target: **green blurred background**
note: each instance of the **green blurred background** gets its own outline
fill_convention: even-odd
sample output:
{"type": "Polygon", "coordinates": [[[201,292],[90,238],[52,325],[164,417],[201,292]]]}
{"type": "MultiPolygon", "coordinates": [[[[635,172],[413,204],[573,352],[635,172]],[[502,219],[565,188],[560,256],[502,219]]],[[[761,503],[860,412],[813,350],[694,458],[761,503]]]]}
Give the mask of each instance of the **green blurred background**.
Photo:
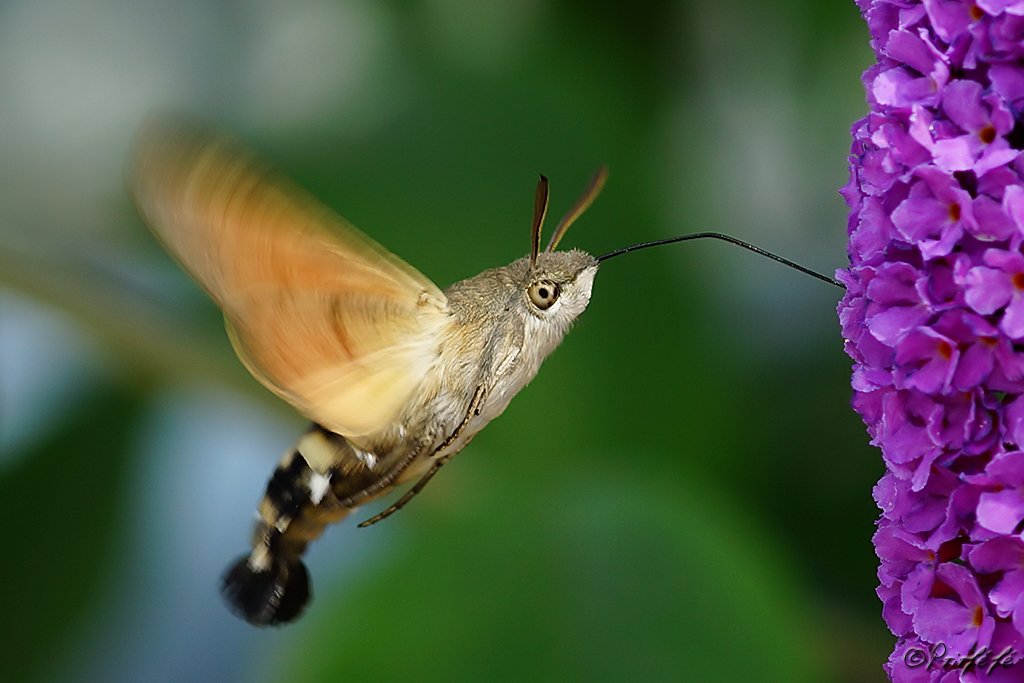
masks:
{"type": "Polygon", "coordinates": [[[304,427],[303,420],[249,377],[233,356],[216,310],[156,245],[124,195],[121,173],[132,135],[148,109],[166,105],[202,116],[240,135],[359,227],[443,286],[526,254],[536,174],[551,179],[553,218],[568,209],[599,162],[611,168],[605,192],[562,243],[594,253],[692,231],[723,230],[827,273],[845,265],[845,207],[836,190],[845,183],[849,125],[866,111],[859,73],[871,62],[866,29],[851,0],[632,1],[588,0],[270,1],[10,0],[0,7],[0,518],[7,521],[0,568],[0,678],[4,681],[823,681],[879,681],[891,643],[876,597],[871,488],[883,469],[849,403],[848,366],[835,317],[836,289],[722,243],[690,243],[629,255],[602,267],[589,310],[532,384],[404,512],[368,530],[333,527],[309,554],[317,598],[302,621],[280,630],[257,630],[233,618],[218,600],[216,581],[226,562],[245,550],[255,504],[275,463],[304,427]]]}

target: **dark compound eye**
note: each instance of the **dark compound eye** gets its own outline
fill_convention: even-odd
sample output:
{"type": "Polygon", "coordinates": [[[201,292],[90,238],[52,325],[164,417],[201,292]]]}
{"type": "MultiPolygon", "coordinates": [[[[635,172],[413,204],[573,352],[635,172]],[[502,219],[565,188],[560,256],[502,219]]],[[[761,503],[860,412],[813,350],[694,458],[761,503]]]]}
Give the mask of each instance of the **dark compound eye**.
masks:
{"type": "Polygon", "coordinates": [[[548,281],[543,281],[532,284],[528,291],[529,296],[533,304],[540,310],[547,310],[557,299],[560,292],[558,285],[548,281]]]}

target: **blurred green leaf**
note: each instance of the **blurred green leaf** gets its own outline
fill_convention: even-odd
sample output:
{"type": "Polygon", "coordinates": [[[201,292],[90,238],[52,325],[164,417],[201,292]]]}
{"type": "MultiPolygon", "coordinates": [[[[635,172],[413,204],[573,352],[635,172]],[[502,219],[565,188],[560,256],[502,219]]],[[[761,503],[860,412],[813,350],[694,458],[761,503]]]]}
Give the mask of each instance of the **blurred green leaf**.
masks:
{"type": "MultiPolygon", "coordinates": [[[[398,520],[414,546],[391,545],[398,559],[332,594],[329,577],[315,576],[320,597],[305,620],[285,631],[243,636],[268,647],[262,658],[245,659],[219,640],[196,668],[221,683],[223,670],[275,662],[280,680],[567,680],[878,681],[891,639],[879,618],[870,535],[877,512],[869,494],[880,464],[848,402],[849,360],[842,354],[832,300],[797,310],[820,324],[799,340],[783,321],[771,320],[787,348],[764,346],[744,326],[761,293],[750,289],[748,262],[721,269],[720,246],[691,245],[607,264],[598,277],[590,309],[538,378],[398,520]]],[[[86,5],[104,35],[74,31],[85,65],[122,65],[105,48],[127,38],[148,82],[191,84],[159,95],[223,122],[359,227],[443,286],[525,254],[536,174],[543,171],[552,181],[552,219],[568,207],[597,163],[608,163],[612,174],[603,195],[563,244],[596,252],[681,232],[720,229],[760,242],[745,230],[768,224],[764,246],[796,258],[784,245],[806,241],[819,246],[817,269],[842,266],[843,200],[830,188],[843,183],[849,124],[865,110],[859,72],[871,62],[866,30],[850,0],[779,0],[616,3],[569,0],[519,3],[538,20],[493,72],[452,60],[423,15],[431,10],[467,24],[455,3],[369,3],[384,13],[379,33],[353,36],[352,46],[379,41],[390,67],[363,75],[384,81],[383,116],[371,126],[261,124],[246,93],[259,47],[296,36],[308,3],[181,12],[170,4],[124,14],[120,5],[86,5]],[[196,33],[169,20],[171,15],[203,27],[196,33]]],[[[282,408],[234,359],[212,305],[167,290],[158,297],[123,274],[153,266],[154,245],[114,181],[100,198],[46,170],[67,166],[83,177],[98,175],[86,127],[46,128],[58,112],[36,111],[27,100],[10,111],[34,112],[37,133],[13,121],[10,138],[26,137],[22,156],[9,155],[8,179],[32,189],[4,214],[0,235],[0,284],[67,310],[117,360],[119,377],[132,386],[202,380],[236,388],[282,408]]],[[[38,672],[65,641],[130,537],[119,533],[139,511],[118,508],[132,423],[139,413],[127,390],[98,397],[86,415],[60,426],[0,481],[0,508],[15,525],[0,578],[10,593],[1,674],[19,681],[38,672]]],[[[58,41],[45,10],[23,0],[9,18],[27,92],[51,94],[37,103],[72,101],[78,91],[42,68],[58,41]]],[[[136,643],[105,635],[114,681],[147,669],[157,627],[112,610],[104,629],[141,634],[136,643]]],[[[98,66],[88,77],[72,74],[100,100],[122,71],[98,66]]],[[[111,104],[110,127],[122,127],[138,113],[111,104]]],[[[792,275],[771,270],[765,296],[789,296],[774,279],[792,275]]],[[[137,597],[142,605],[167,589],[154,580],[137,597]]],[[[191,481],[166,494],[189,501],[191,481]]],[[[281,69],[286,81],[307,76],[281,69]]]]}
{"type": "Polygon", "coordinates": [[[123,495],[134,430],[140,411],[137,397],[108,387],[82,402],[87,406],[65,424],[53,424],[51,433],[0,479],[0,517],[16,531],[4,539],[4,561],[0,563],[0,585],[5,587],[3,618],[7,626],[0,642],[0,659],[5,683],[33,680],[45,669],[88,608],[93,607],[97,592],[103,585],[118,554],[123,515],[123,495]]]}
{"type": "Polygon", "coordinates": [[[809,647],[812,617],[796,583],[763,528],[730,500],[718,498],[700,481],[668,482],[638,459],[617,469],[580,472],[558,464],[535,477],[514,479],[513,467],[491,467],[469,504],[458,505],[457,514],[420,507],[411,551],[352,585],[340,595],[315,604],[292,651],[279,666],[277,679],[300,682],[347,680],[402,681],[623,681],[731,680],[796,683],[819,679],[819,653],[809,647]]]}

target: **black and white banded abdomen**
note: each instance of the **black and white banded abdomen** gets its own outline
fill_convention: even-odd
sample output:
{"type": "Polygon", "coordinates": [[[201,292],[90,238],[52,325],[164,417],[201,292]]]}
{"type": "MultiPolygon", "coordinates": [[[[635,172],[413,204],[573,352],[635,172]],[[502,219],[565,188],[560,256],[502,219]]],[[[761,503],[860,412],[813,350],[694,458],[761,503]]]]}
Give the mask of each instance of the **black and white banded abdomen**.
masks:
{"type": "Polygon", "coordinates": [[[222,592],[231,610],[250,623],[261,626],[287,623],[297,618],[311,597],[309,574],[301,559],[309,542],[320,536],[325,527],[346,517],[355,508],[340,505],[339,501],[371,487],[381,479],[382,465],[374,455],[355,448],[343,437],[314,424],[300,439],[295,448],[284,456],[269,481],[265,493],[258,506],[258,518],[253,532],[251,552],[231,565],[222,578],[222,592]]]}

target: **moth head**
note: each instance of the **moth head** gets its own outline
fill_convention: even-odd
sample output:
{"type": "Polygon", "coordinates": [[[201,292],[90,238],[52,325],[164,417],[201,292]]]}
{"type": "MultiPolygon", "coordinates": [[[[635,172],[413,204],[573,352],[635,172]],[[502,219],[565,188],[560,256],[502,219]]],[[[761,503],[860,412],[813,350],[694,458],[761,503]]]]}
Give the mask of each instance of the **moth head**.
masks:
{"type": "Polygon", "coordinates": [[[603,166],[597,172],[576,204],[560,222],[545,249],[540,251],[540,235],[548,200],[547,178],[541,176],[537,188],[531,238],[531,254],[505,266],[489,270],[454,285],[445,292],[462,320],[491,323],[497,321],[499,331],[506,331],[510,346],[516,346],[518,320],[526,325],[527,332],[543,342],[530,347],[543,357],[554,347],[589,302],[594,279],[599,265],[598,259],[579,250],[553,251],[567,229],[592,202],[604,184],[606,171],[603,166]]]}
{"type": "Polygon", "coordinates": [[[588,208],[603,188],[608,170],[602,165],[594,175],[575,204],[558,224],[543,252],[539,251],[543,224],[547,209],[549,195],[547,178],[541,175],[536,189],[534,213],[531,232],[531,250],[523,290],[526,310],[537,319],[554,321],[564,330],[586,307],[589,302],[595,274],[599,265],[597,259],[581,251],[558,252],[554,251],[570,225],[588,208]]]}
{"type": "Polygon", "coordinates": [[[560,319],[570,323],[584,310],[589,302],[594,280],[599,264],[596,258],[578,249],[564,252],[546,252],[539,254],[535,263],[531,264],[524,279],[522,294],[525,300],[525,309],[534,317],[544,320],[560,319]]]}

